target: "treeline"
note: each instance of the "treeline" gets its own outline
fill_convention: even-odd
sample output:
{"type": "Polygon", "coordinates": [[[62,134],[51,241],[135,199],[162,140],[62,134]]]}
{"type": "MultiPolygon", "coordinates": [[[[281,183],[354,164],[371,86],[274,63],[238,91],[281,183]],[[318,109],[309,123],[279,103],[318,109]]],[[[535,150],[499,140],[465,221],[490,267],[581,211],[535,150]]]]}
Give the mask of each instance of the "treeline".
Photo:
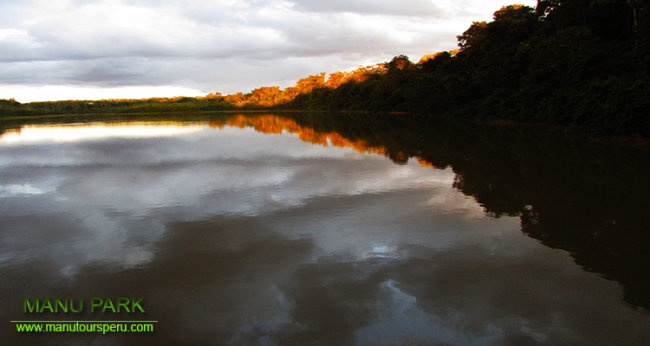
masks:
{"type": "Polygon", "coordinates": [[[221,96],[211,94],[204,97],[183,97],[161,98],[135,99],[79,100],[36,102],[21,104],[13,99],[5,100],[0,100],[0,117],[71,114],[91,114],[96,113],[100,114],[113,113],[141,113],[174,112],[215,111],[229,110],[237,108],[224,101],[221,96]]]}
{"type": "Polygon", "coordinates": [[[225,96],[218,92],[198,97],[184,97],[133,99],[77,100],[37,102],[22,104],[12,99],[0,99],[0,118],[5,117],[35,116],[40,115],[130,113],[198,112],[203,111],[254,110],[274,108],[290,102],[300,95],[307,95],[325,88],[336,89],[344,83],[358,83],[374,75],[379,75],[386,72],[385,63],[381,63],[376,65],[361,67],[350,72],[332,72],[326,82],[324,72],[301,79],[293,86],[282,90],[277,86],[258,88],[249,93],[238,93],[225,96]]]}
{"type": "Polygon", "coordinates": [[[539,1],[536,9],[520,5],[506,6],[495,12],[493,22],[474,22],[467,31],[458,36],[460,51],[456,55],[444,51],[414,64],[405,56],[398,56],[388,63],[384,73],[372,74],[360,82],[347,81],[335,89],[323,86],[308,94],[301,95],[281,107],[288,109],[315,109],[385,112],[399,111],[432,114],[446,114],[456,118],[548,123],[583,132],[650,136],[650,66],[648,34],[648,1],[591,0],[539,1]]]}
{"type": "Polygon", "coordinates": [[[270,109],[390,112],[405,112],[442,115],[458,118],[480,120],[502,120],[552,124],[576,131],[602,134],[650,136],[650,56],[648,0],[539,0],[536,8],[519,5],[506,6],[495,12],[492,22],[475,22],[458,37],[460,50],[425,55],[418,63],[411,62],[407,56],[398,55],[389,62],[359,68],[350,72],[333,72],[326,80],[325,73],[309,76],[298,81],[295,86],[281,90],[278,86],[258,88],[249,93],[223,95],[216,93],[201,97],[128,100],[36,102],[23,105],[11,100],[0,100],[0,116],[81,113],[111,113],[189,111],[213,111],[237,109],[270,109]]]}

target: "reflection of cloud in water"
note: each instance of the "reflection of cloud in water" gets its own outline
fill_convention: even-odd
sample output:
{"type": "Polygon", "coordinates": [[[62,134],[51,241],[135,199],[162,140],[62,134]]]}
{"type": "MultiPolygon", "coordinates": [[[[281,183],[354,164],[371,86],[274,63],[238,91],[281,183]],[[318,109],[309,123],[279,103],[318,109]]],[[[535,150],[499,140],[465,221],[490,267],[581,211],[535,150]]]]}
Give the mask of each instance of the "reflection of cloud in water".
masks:
{"type": "Polygon", "coordinates": [[[0,143],[49,142],[63,142],[104,138],[113,137],[151,137],[168,136],[199,131],[201,128],[197,126],[190,127],[186,126],[171,126],[171,124],[157,125],[150,124],[146,125],[138,125],[137,123],[128,126],[121,124],[117,124],[113,126],[105,124],[91,124],[63,125],[29,125],[21,127],[20,132],[8,132],[0,136],[0,143]]]}
{"type": "Polygon", "coordinates": [[[378,305],[375,319],[372,324],[365,328],[359,329],[355,332],[357,345],[432,345],[461,345],[480,345],[495,344],[504,337],[497,330],[493,330],[490,336],[476,337],[468,336],[448,321],[444,321],[441,317],[427,313],[418,306],[417,297],[411,296],[403,292],[396,286],[396,282],[391,279],[381,284],[381,287],[389,292],[389,297],[384,304],[378,305]]]}
{"type": "Polygon", "coordinates": [[[16,184],[8,185],[4,186],[0,185],[0,197],[4,197],[26,195],[37,195],[46,193],[51,191],[45,191],[28,183],[20,184],[20,185],[16,184]]]}
{"type": "MultiPolygon", "coordinates": [[[[454,173],[450,170],[433,170],[415,162],[400,166],[379,155],[363,155],[351,147],[331,148],[306,143],[293,135],[262,135],[249,128],[199,129],[193,132],[150,137],[145,140],[127,136],[38,144],[27,141],[2,146],[0,162],[0,282],[9,283],[0,288],[0,310],[19,316],[23,295],[116,296],[127,294],[146,297],[151,315],[162,322],[158,333],[147,340],[156,345],[192,344],[255,345],[517,345],[538,344],[643,345],[650,336],[643,322],[620,303],[617,285],[580,270],[566,254],[553,252],[522,234],[518,217],[486,218],[482,207],[453,187],[454,173]]],[[[133,340],[84,335],[77,343],[134,344],[133,340]]],[[[68,339],[54,340],[43,345],[75,344],[68,339]]]]}
{"type": "Polygon", "coordinates": [[[439,210],[451,213],[458,213],[463,214],[464,217],[473,218],[481,218],[485,217],[485,211],[479,206],[474,198],[464,195],[462,192],[458,191],[455,193],[435,194],[428,200],[427,204],[432,206],[439,210]]]}
{"type": "MultiPolygon", "coordinates": [[[[644,345],[649,335],[644,322],[619,303],[616,283],[604,280],[575,266],[569,256],[557,254],[518,232],[516,219],[489,220],[463,219],[459,214],[433,213],[426,203],[432,191],[411,194],[411,200],[423,210],[414,212],[399,198],[400,192],[354,196],[325,196],[308,200],[304,206],[250,217],[216,215],[208,220],[169,220],[162,235],[158,237],[154,255],[146,265],[116,268],[111,262],[90,263],[78,269],[73,280],[63,280],[55,274],[56,264],[32,258],[0,272],[0,281],[14,284],[17,272],[33,274],[20,277],[21,291],[12,284],[0,286],[0,307],[11,316],[20,315],[23,295],[39,292],[43,297],[63,289],[69,295],[119,296],[126,293],[147,298],[148,312],[161,322],[158,334],[146,337],[152,345],[285,345],[484,345],[571,344],[612,345],[619,341],[627,345],[644,345]],[[362,236],[355,242],[329,233],[333,215],[359,212],[372,200],[380,212],[392,204],[395,218],[382,229],[374,226],[391,220],[390,216],[346,229],[348,234],[362,236]],[[330,252],[334,245],[382,253],[397,253],[394,257],[356,257],[330,252]],[[492,237],[499,223],[512,229],[500,240],[492,237]],[[452,243],[452,233],[440,235],[435,229],[446,225],[458,230],[452,243]],[[517,246],[518,252],[492,251],[492,246],[517,246]],[[438,236],[448,240],[445,248],[436,247],[438,236]]],[[[84,335],[80,343],[104,342],[115,345],[140,345],[129,337],[109,343],[103,336],[84,335]]],[[[8,334],[12,341],[25,335],[8,334]]],[[[72,344],[66,341],[44,345],[72,344]]]]}
{"type": "Polygon", "coordinates": [[[367,258],[396,258],[398,255],[397,248],[395,247],[381,246],[374,246],[371,251],[366,253],[363,257],[364,259],[367,258]]]}
{"type": "MultiPolygon", "coordinates": [[[[0,216],[4,221],[12,215],[10,226],[0,237],[14,239],[1,245],[6,261],[23,256],[25,251],[31,251],[32,256],[50,258],[60,265],[62,273],[75,274],[77,268],[91,262],[108,261],[128,267],[148,263],[152,259],[155,241],[163,235],[168,222],[199,220],[222,216],[256,216],[303,207],[317,200],[335,202],[346,196],[372,196],[401,191],[438,189],[436,193],[457,193],[451,188],[454,172],[422,167],[415,162],[399,167],[380,155],[363,155],[351,148],[330,148],[303,142],[294,135],[263,135],[249,128],[224,128],[220,130],[204,127],[138,125],[130,127],[103,125],[25,128],[21,133],[25,138],[4,146],[0,161],[0,209],[6,211],[0,216]],[[46,232],[50,234],[48,241],[27,241],[26,235],[37,236],[46,232]],[[71,140],[43,145],[35,140],[67,139],[71,140]]],[[[356,244],[355,257],[369,251],[370,243],[356,244]]],[[[348,219],[351,235],[359,232],[353,220],[348,219]]],[[[360,216],[373,211],[362,206],[360,216]]],[[[342,215],[350,214],[331,215],[333,222],[342,215]]]]}

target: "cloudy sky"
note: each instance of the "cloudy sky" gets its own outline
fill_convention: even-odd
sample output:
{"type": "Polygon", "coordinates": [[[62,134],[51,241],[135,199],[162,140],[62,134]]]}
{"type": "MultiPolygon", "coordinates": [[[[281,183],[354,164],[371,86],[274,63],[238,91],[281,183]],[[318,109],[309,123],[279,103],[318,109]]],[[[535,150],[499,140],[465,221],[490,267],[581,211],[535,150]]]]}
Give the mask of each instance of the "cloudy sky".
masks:
{"type": "MultiPolygon", "coordinates": [[[[0,0],[0,98],[14,98],[21,102],[68,99],[133,98],[164,96],[196,96],[214,92],[228,93],[247,92],[257,87],[277,85],[284,89],[309,74],[339,71],[390,60],[394,55],[405,54],[416,62],[422,55],[456,48],[456,36],[468,28],[472,21],[490,20],[494,11],[512,2],[505,0],[243,0],[20,0],[0,0]]],[[[514,2],[534,6],[537,0],[519,0],[514,2]]]]}

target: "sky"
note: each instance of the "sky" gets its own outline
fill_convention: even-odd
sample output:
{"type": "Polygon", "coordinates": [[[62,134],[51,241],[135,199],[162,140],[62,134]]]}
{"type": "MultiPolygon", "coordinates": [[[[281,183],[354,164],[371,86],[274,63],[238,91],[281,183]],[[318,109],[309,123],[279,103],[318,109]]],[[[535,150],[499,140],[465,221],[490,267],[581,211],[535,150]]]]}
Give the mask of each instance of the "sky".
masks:
{"type": "MultiPolygon", "coordinates": [[[[359,66],[388,61],[400,53],[417,62],[423,55],[457,48],[456,37],[468,28],[473,21],[490,20],[495,11],[511,2],[504,0],[245,0],[0,0],[0,98],[14,98],[20,102],[77,99],[136,98],[184,96],[199,96],[215,92],[226,94],[249,91],[262,86],[290,87],[301,78],[322,72],[349,71],[359,66]]],[[[537,0],[513,0],[513,3],[535,6],[537,0]]]]}

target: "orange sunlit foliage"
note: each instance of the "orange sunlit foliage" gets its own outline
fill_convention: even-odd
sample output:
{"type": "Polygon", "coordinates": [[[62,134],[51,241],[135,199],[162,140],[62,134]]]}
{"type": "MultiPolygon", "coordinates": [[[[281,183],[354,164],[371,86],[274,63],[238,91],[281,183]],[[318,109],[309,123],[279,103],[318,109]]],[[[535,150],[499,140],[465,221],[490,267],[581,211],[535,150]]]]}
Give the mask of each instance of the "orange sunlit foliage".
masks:
{"type": "Polygon", "coordinates": [[[431,54],[426,54],[420,59],[418,63],[421,64],[429,60],[431,60],[440,55],[443,52],[437,52],[439,53],[431,54]]]}
{"type": "Polygon", "coordinates": [[[374,75],[380,75],[386,73],[388,69],[387,63],[380,63],[373,65],[365,66],[360,66],[356,69],[350,72],[350,80],[354,82],[360,82],[365,80],[369,78],[374,75]]]}
{"type": "Polygon", "coordinates": [[[494,20],[502,19],[508,17],[513,17],[517,15],[519,11],[527,11],[527,10],[524,5],[520,4],[514,4],[512,5],[504,6],[500,9],[494,12],[493,17],[494,20]]]}
{"type": "MultiPolygon", "coordinates": [[[[279,117],[279,116],[269,114],[265,115],[253,116],[237,115],[224,121],[223,123],[210,123],[210,127],[222,129],[225,126],[244,128],[250,127],[261,133],[270,134],[281,134],[285,132],[297,135],[302,140],[316,145],[329,146],[341,148],[351,148],[360,153],[365,154],[376,154],[388,157],[396,163],[405,164],[408,162],[409,158],[408,154],[401,152],[391,152],[384,146],[375,146],[365,141],[356,139],[349,139],[336,132],[319,132],[312,128],[300,125],[291,119],[279,117]]],[[[430,167],[434,169],[439,169],[439,167],[419,157],[415,157],[423,167],[430,167]]]]}
{"type": "Polygon", "coordinates": [[[213,101],[214,100],[227,102],[238,107],[243,107],[248,105],[268,107],[289,102],[296,98],[298,95],[310,93],[317,89],[322,88],[335,89],[346,83],[359,83],[373,76],[383,74],[388,71],[388,63],[378,63],[378,64],[366,66],[360,66],[356,69],[349,72],[341,72],[339,71],[331,73],[326,81],[327,72],[323,72],[303,78],[297,81],[295,85],[282,90],[277,86],[256,88],[250,93],[244,94],[240,92],[223,96],[219,93],[213,93],[197,99],[213,101]]]}
{"type": "MultiPolygon", "coordinates": [[[[350,140],[345,138],[336,132],[324,133],[318,132],[311,128],[301,126],[294,121],[290,119],[281,118],[274,115],[264,115],[252,117],[248,117],[243,115],[238,115],[226,120],[225,125],[240,128],[253,127],[256,131],[268,134],[280,134],[284,131],[295,134],[303,141],[318,145],[329,146],[344,148],[351,148],[360,153],[371,153],[385,155],[387,152],[385,147],[381,147],[373,146],[366,142],[361,140],[350,140]]],[[[215,124],[210,126],[221,127],[215,124]]]]}
{"type": "Polygon", "coordinates": [[[337,88],[342,84],[347,81],[348,77],[348,73],[344,72],[335,72],[330,74],[328,79],[326,83],[325,84],[328,88],[335,89],[337,88]]]}
{"type": "MultiPolygon", "coordinates": [[[[33,106],[37,106],[40,112],[46,111],[58,113],[78,113],[91,112],[98,113],[112,111],[133,111],[137,112],[160,111],[201,111],[224,110],[235,108],[250,108],[271,107],[291,102],[299,96],[312,93],[321,89],[336,89],[346,84],[357,84],[372,78],[381,76],[392,70],[400,70],[414,65],[405,55],[399,55],[389,62],[378,63],[373,65],[362,66],[350,71],[339,71],[328,74],[323,72],[303,78],[297,81],[295,85],[282,90],[277,86],[269,86],[257,88],[248,93],[237,92],[233,94],[223,95],[217,91],[204,96],[194,97],[185,97],[181,96],[137,99],[106,99],[90,101],[86,100],[50,101],[34,103],[33,106]]],[[[421,63],[441,53],[430,55],[425,55],[420,62],[421,63]]],[[[455,55],[455,51],[450,51],[451,56],[455,55]]]]}
{"type": "Polygon", "coordinates": [[[325,83],[325,74],[327,73],[323,72],[317,75],[311,75],[305,78],[300,79],[294,86],[298,91],[300,93],[307,93],[312,92],[315,88],[322,87],[325,83]]]}
{"type": "Polygon", "coordinates": [[[439,169],[441,168],[424,159],[418,157],[417,159],[419,163],[422,167],[431,167],[434,169],[439,169]]]}
{"type": "MultiPolygon", "coordinates": [[[[337,132],[332,131],[326,132],[319,131],[311,127],[301,125],[292,119],[270,114],[249,116],[238,114],[221,120],[201,121],[183,121],[175,120],[161,121],[95,122],[84,124],[62,124],[32,125],[24,126],[18,129],[8,129],[0,136],[0,140],[10,141],[24,139],[31,139],[48,138],[70,140],[114,135],[135,136],[139,135],[144,136],[170,134],[188,131],[205,126],[215,129],[222,129],[226,127],[251,128],[258,132],[269,134],[280,134],[287,133],[294,134],[303,141],[317,145],[341,148],[350,148],[362,154],[376,154],[388,157],[396,163],[406,164],[410,157],[402,151],[389,151],[384,145],[373,145],[364,140],[347,138],[337,132]]],[[[438,169],[438,167],[421,158],[416,157],[422,166],[438,169]]]]}
{"type": "Polygon", "coordinates": [[[218,92],[214,92],[216,93],[211,93],[202,98],[198,97],[196,98],[199,99],[203,99],[213,101],[211,100],[217,101],[221,101],[223,98],[222,94],[218,92]]]}
{"type": "Polygon", "coordinates": [[[439,56],[440,56],[446,53],[449,53],[452,57],[457,55],[461,50],[462,49],[455,49],[448,51],[438,52],[434,54],[426,54],[419,60],[418,64],[421,64],[429,60],[432,60],[439,56]]]}

